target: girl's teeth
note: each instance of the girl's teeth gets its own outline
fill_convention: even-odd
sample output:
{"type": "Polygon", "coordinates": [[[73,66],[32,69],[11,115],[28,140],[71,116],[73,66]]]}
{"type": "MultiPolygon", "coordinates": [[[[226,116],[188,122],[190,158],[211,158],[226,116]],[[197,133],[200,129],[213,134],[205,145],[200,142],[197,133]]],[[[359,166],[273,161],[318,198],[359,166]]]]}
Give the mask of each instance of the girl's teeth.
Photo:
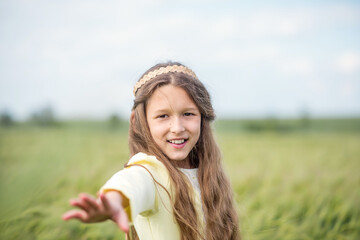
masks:
{"type": "Polygon", "coordinates": [[[185,140],[183,139],[181,140],[170,140],[171,143],[176,144],[180,144],[184,143],[185,140]]]}

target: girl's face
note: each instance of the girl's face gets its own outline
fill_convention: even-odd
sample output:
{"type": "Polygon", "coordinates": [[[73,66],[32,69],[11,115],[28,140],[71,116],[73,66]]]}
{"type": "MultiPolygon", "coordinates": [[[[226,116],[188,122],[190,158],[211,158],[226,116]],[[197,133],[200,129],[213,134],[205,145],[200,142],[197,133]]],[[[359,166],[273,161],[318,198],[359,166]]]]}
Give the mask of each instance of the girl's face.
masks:
{"type": "Polygon", "coordinates": [[[147,121],[153,138],[163,153],[165,153],[172,161],[179,161],[178,167],[179,166],[190,168],[190,164],[188,159],[188,155],[199,139],[201,124],[201,115],[197,107],[185,90],[179,87],[171,85],[167,85],[157,88],[148,101],[146,111],[147,121]]]}

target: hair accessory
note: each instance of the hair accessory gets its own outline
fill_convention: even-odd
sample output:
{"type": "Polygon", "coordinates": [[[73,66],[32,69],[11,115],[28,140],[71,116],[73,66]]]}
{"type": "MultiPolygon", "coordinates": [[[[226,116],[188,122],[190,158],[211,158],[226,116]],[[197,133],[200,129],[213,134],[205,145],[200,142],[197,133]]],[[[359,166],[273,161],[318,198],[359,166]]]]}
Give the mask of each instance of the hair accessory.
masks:
{"type": "Polygon", "coordinates": [[[170,65],[172,66],[161,67],[150,72],[145,75],[135,84],[133,92],[135,97],[136,92],[140,87],[153,78],[162,74],[168,73],[171,72],[177,72],[186,74],[193,77],[197,79],[197,77],[194,72],[190,69],[184,66],[180,65],[170,65]]]}

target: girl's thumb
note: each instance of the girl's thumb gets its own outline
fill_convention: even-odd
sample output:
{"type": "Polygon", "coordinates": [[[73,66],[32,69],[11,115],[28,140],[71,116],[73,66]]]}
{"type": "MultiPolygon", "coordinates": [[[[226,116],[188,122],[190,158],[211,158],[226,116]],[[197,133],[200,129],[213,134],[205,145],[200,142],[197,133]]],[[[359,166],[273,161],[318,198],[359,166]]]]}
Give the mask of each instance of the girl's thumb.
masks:
{"type": "Polygon", "coordinates": [[[126,233],[129,231],[129,222],[128,217],[124,209],[122,207],[114,217],[116,219],[114,219],[120,229],[126,233]]]}

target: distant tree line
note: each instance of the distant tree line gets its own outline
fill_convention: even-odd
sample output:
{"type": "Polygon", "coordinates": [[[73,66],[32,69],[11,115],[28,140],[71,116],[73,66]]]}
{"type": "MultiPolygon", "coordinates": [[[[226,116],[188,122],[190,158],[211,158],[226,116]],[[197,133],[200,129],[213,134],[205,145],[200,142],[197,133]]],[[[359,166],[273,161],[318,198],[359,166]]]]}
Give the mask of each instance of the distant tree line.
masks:
{"type": "MultiPolygon", "coordinates": [[[[49,106],[42,108],[33,112],[30,116],[25,122],[29,123],[33,125],[44,126],[54,126],[58,124],[58,120],[57,122],[54,112],[54,110],[49,106]]],[[[0,113],[0,125],[4,127],[9,127],[13,126],[17,123],[10,112],[6,110],[0,113]]]]}
{"type": "Polygon", "coordinates": [[[51,106],[48,106],[33,112],[30,118],[30,121],[28,121],[34,124],[34,125],[45,126],[55,126],[59,124],[57,120],[56,119],[54,111],[51,106]]]}
{"type": "Polygon", "coordinates": [[[11,114],[7,111],[4,111],[0,113],[0,125],[5,127],[9,127],[15,124],[15,122],[11,114]]]}
{"type": "MultiPolygon", "coordinates": [[[[45,106],[47,107],[40,108],[36,110],[31,113],[27,120],[23,121],[25,124],[34,126],[47,127],[57,127],[62,125],[60,120],[56,116],[54,109],[50,106],[45,106]]],[[[128,125],[119,114],[113,113],[107,119],[104,123],[106,124],[109,129],[114,130],[122,128],[128,125]]],[[[5,128],[14,126],[18,123],[13,116],[9,110],[5,110],[0,112],[0,126],[5,128]]]]}

